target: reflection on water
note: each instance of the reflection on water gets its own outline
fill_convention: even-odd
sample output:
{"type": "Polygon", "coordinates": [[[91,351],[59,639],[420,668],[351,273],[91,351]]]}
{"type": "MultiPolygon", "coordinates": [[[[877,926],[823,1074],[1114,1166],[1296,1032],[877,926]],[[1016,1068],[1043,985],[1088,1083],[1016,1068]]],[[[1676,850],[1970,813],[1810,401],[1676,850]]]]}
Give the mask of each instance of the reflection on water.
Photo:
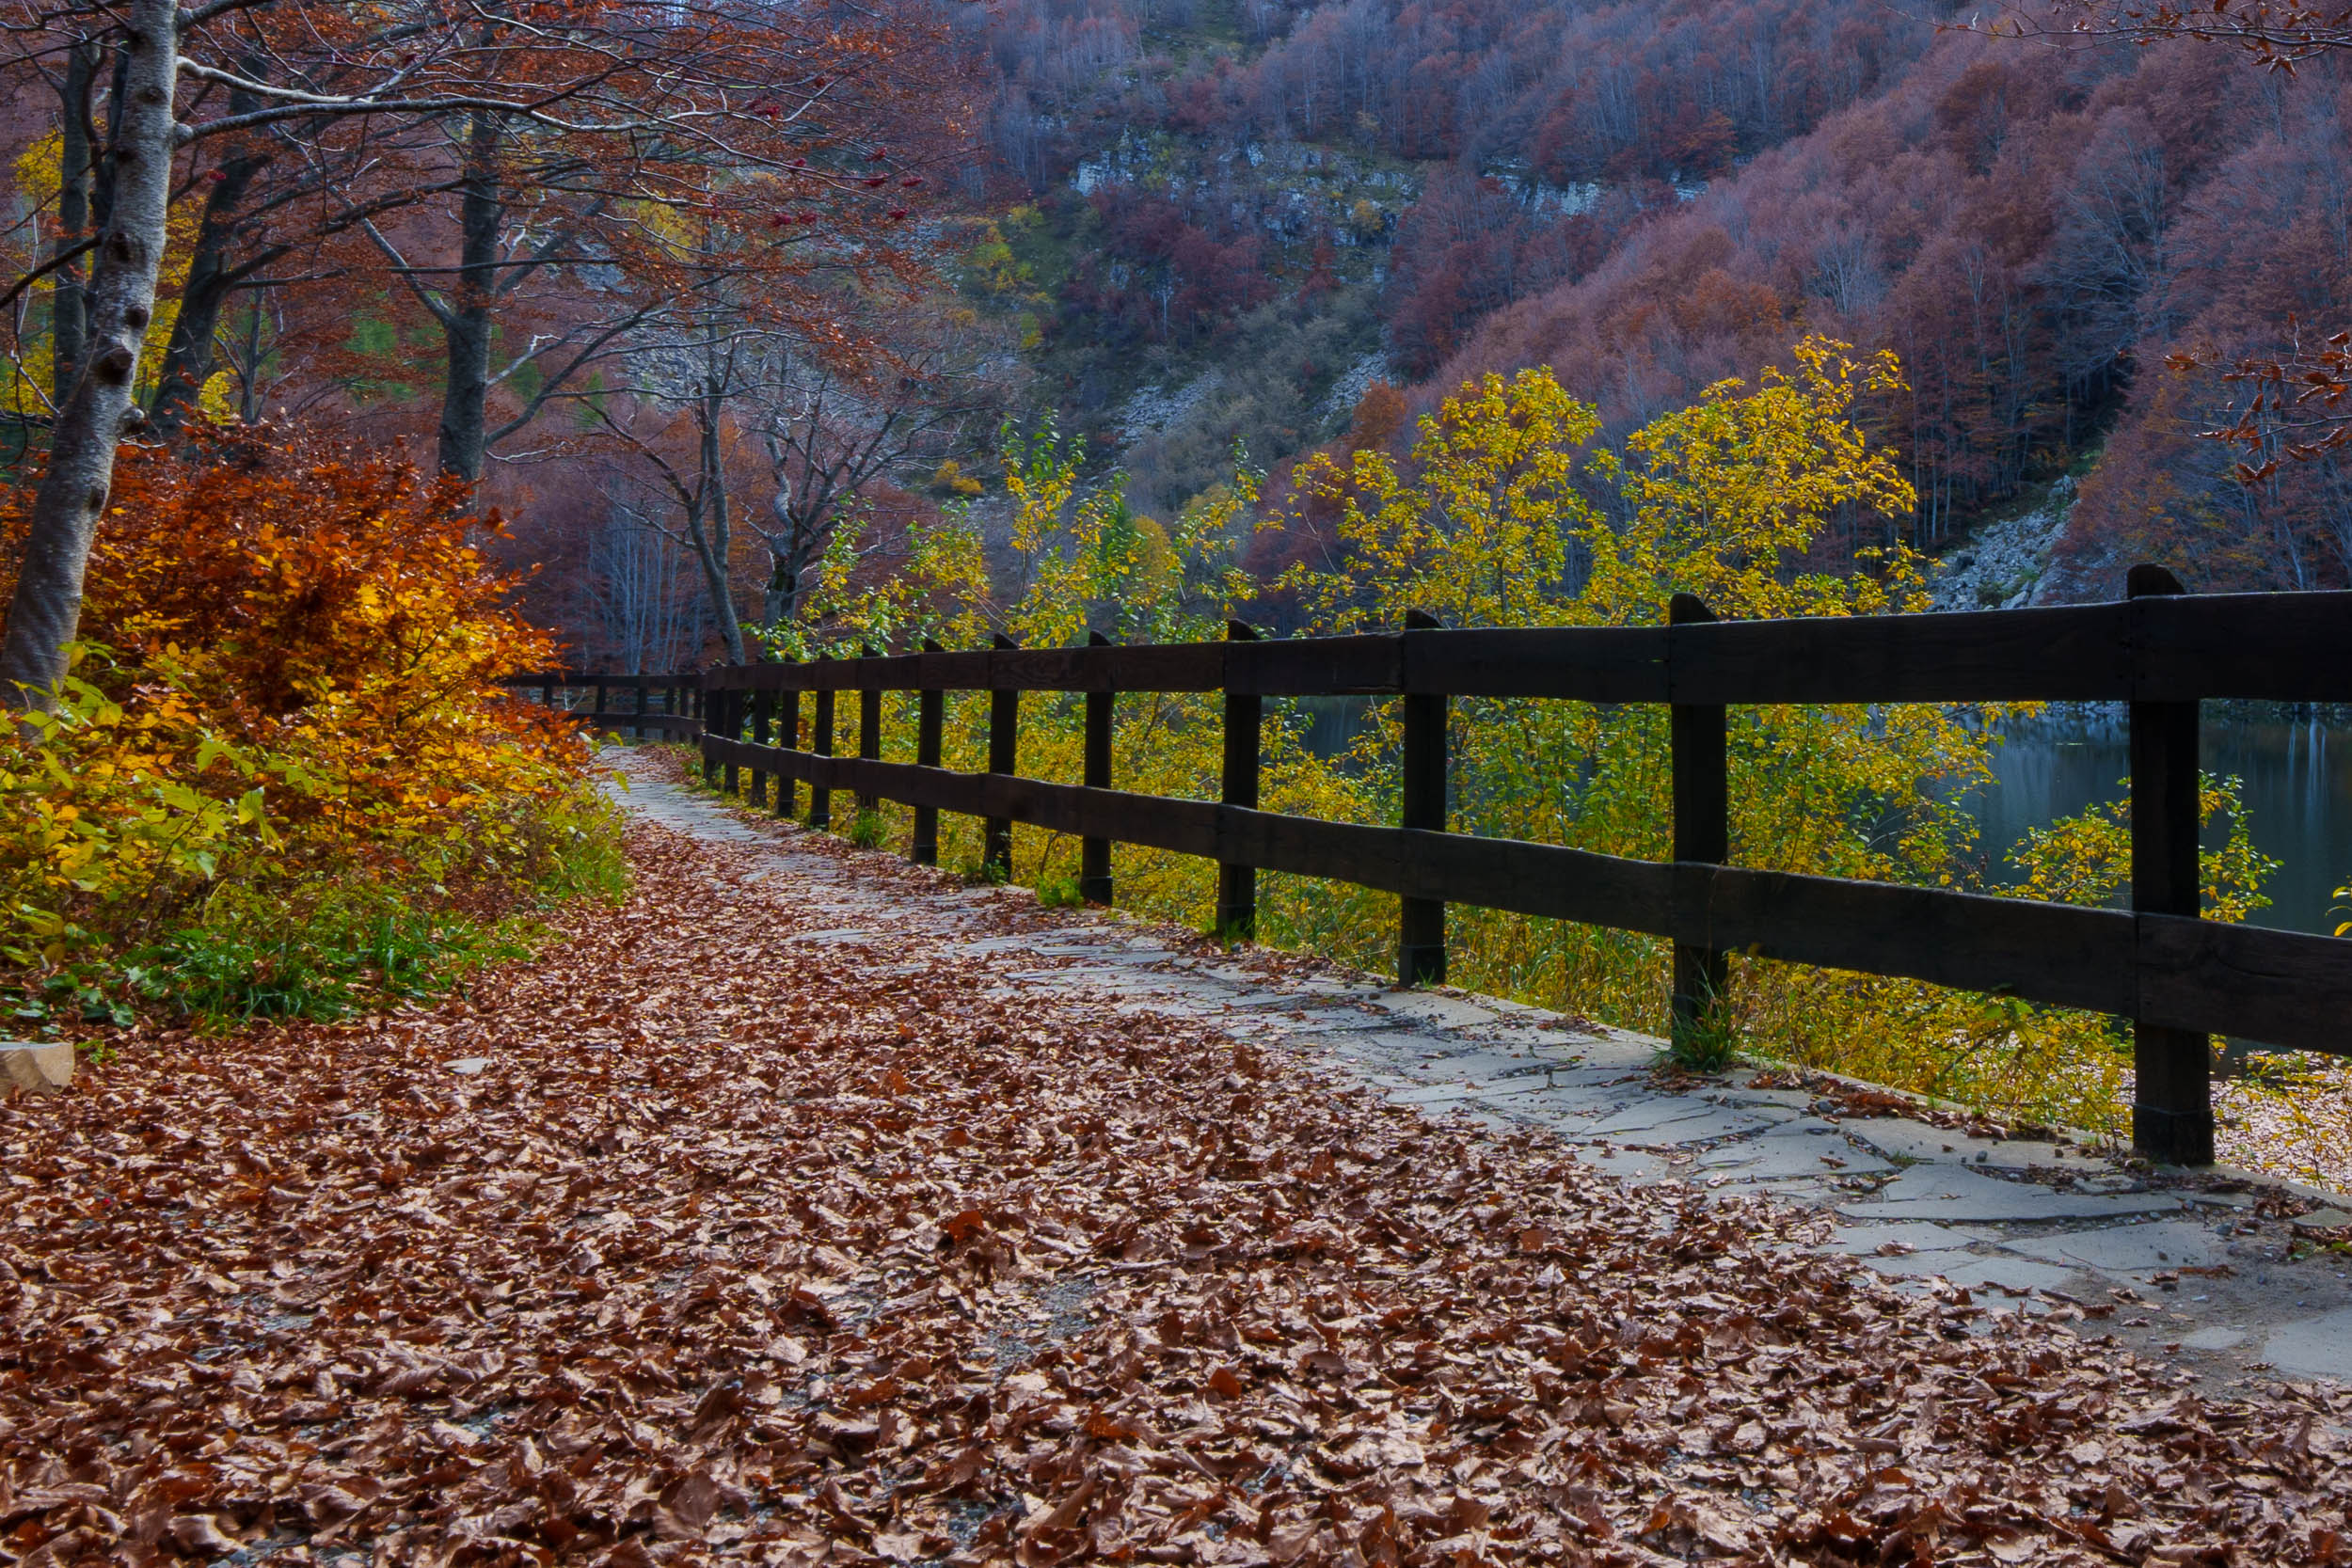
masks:
{"type": "MultiPolygon", "coordinates": [[[[2329,916],[2333,890],[2352,878],[2352,728],[2315,719],[2291,721],[2235,719],[2208,710],[2201,731],[2201,766],[2209,773],[2241,776],[2255,845],[2281,865],[2265,887],[2274,903],[2251,916],[2253,924],[2306,931],[2328,931],[2346,915],[2329,916]]],[[[1979,793],[1971,803],[1997,879],[2015,880],[2018,873],[1998,857],[2030,830],[2100,801],[2122,799],[2128,768],[2127,724],[2119,711],[2057,709],[2042,718],[2011,725],[1993,765],[1998,786],[1979,793]]]]}

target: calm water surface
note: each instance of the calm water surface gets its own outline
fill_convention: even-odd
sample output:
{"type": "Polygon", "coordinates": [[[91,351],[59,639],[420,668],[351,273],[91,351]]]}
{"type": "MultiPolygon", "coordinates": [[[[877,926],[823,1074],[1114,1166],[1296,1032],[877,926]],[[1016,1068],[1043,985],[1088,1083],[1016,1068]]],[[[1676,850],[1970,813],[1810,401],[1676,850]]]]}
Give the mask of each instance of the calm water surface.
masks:
{"type": "MultiPolygon", "coordinates": [[[[2201,734],[2201,764],[2207,772],[2242,777],[2254,843],[2280,865],[2265,887],[2274,903],[2251,917],[2253,924],[2305,931],[2328,931],[2351,914],[2329,915],[2333,890],[2352,879],[2352,726],[2317,720],[2249,720],[2207,713],[2201,734]]],[[[2124,796],[2128,763],[2127,733],[2122,715],[2062,710],[2010,726],[1994,764],[1998,786],[1979,792],[1971,803],[1997,879],[2016,880],[2017,871],[1997,858],[2032,828],[2124,796]]]]}

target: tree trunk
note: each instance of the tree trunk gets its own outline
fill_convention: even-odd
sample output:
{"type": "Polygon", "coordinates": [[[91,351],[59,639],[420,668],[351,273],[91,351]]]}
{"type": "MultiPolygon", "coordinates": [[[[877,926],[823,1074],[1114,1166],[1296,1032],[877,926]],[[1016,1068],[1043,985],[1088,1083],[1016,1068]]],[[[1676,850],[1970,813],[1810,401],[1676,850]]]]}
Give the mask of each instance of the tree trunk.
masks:
{"type": "Polygon", "coordinates": [[[438,430],[439,470],[471,483],[480,481],[485,461],[492,300],[496,292],[503,211],[497,163],[501,127],[497,115],[479,110],[472,116],[461,204],[462,250],[458,279],[449,309],[442,316],[446,352],[445,394],[438,430]]]}
{"type": "Polygon", "coordinates": [[[785,457],[773,430],[769,435],[769,449],[775,489],[767,505],[771,515],[782,528],[782,546],[777,532],[760,530],[772,560],[771,573],[763,594],[763,625],[771,627],[784,626],[793,618],[800,589],[800,561],[792,505],[794,491],[785,457]]]}
{"type": "MultiPolygon", "coordinates": [[[[101,55],[95,41],[80,40],[71,46],[60,93],[60,183],[57,248],[62,250],[79,242],[90,219],[92,89],[101,55]]],[[[61,264],[53,275],[52,309],[54,399],[60,407],[69,398],[82,357],[86,339],[87,301],[83,282],[84,263],[78,260],[61,264]]]]}
{"type": "Polygon", "coordinates": [[[795,620],[803,588],[821,560],[822,520],[787,514],[782,533],[765,535],[773,564],[763,605],[770,624],[781,624],[795,620]]]}
{"type": "Polygon", "coordinates": [[[763,602],[764,624],[771,626],[781,626],[791,618],[798,593],[798,575],[786,552],[772,552],[771,574],[764,592],[763,602]]]}
{"type": "Polygon", "coordinates": [[[724,383],[715,376],[702,397],[697,420],[700,437],[701,492],[706,520],[697,534],[716,616],[730,662],[739,665],[746,662],[744,639],[733,601],[728,569],[731,543],[731,521],[721,436],[725,395],[724,383]]]}
{"type": "Polygon", "coordinates": [[[713,530],[707,527],[700,500],[687,508],[688,533],[705,578],[707,599],[714,611],[729,663],[745,663],[742,633],[734,610],[723,546],[714,547],[713,530]]]}
{"type": "MultiPolygon", "coordinates": [[[[216,358],[215,337],[224,306],[246,268],[232,268],[229,255],[238,210],[266,158],[256,153],[238,153],[224,160],[208,195],[178,313],[165,353],[147,416],[151,432],[166,441],[176,436],[197,402],[216,358]]],[[[262,106],[258,96],[241,89],[230,92],[230,113],[248,113],[262,106]]]]}
{"type": "Polygon", "coordinates": [[[164,252],[175,130],[174,104],[178,59],[175,0],[129,0],[123,90],[111,131],[112,188],[105,228],[91,272],[87,354],[53,426],[48,464],[35,497],[22,566],[0,651],[0,700],[16,706],[45,705],[67,670],[68,646],[76,635],[88,550],[109,492],[119,442],[138,419],[132,397],[137,366],[152,313],[158,267],[164,252]]]}
{"type": "Polygon", "coordinates": [[[262,325],[263,296],[260,292],[248,293],[244,358],[240,370],[239,419],[247,425],[258,424],[262,417],[262,325]]]}

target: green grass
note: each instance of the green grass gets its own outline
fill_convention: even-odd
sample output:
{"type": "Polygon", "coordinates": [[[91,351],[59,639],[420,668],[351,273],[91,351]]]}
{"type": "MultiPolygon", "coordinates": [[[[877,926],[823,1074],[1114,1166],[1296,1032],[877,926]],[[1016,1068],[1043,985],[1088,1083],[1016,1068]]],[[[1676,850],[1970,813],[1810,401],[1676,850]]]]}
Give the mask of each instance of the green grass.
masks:
{"type": "Polygon", "coordinates": [[[484,924],[450,910],[436,910],[404,890],[328,883],[261,892],[236,884],[222,887],[196,920],[135,956],[124,975],[138,994],[212,1025],[224,1026],[259,1019],[338,1020],[378,1001],[428,1000],[445,993],[485,963],[529,956],[529,926],[514,919],[484,924]]]}
{"type": "Polygon", "coordinates": [[[1710,995],[1695,1018],[1674,1020],[1667,1043],[1661,1054],[1665,1062],[1690,1072],[1710,1074],[1724,1071],[1741,1061],[1740,1035],[1731,1007],[1710,995]]]}
{"type": "Polygon", "coordinates": [[[630,887],[616,812],[590,798],[532,816],[509,864],[500,867],[505,912],[489,918],[466,911],[440,884],[374,882],[330,875],[261,884],[225,880],[190,918],[121,961],[116,987],[82,987],[102,1000],[114,990],[219,1030],[255,1020],[334,1020],[387,1003],[431,1000],[449,993],[487,964],[529,957],[545,938],[544,912],[582,897],[618,904],[630,887]]]}

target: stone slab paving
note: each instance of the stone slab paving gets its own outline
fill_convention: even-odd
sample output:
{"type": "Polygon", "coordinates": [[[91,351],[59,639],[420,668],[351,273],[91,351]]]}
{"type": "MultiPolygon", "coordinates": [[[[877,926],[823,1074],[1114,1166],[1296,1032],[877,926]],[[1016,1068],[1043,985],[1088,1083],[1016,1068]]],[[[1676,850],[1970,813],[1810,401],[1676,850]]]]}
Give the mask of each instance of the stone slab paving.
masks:
{"type": "Polygon", "coordinates": [[[2224,1385],[2265,1373],[2352,1383],[2352,1259],[2298,1246],[2289,1223],[2257,1215],[2251,1180],[2192,1182],[2136,1169],[2098,1148],[2019,1139],[1985,1139],[1914,1118],[1835,1117],[1805,1091],[1758,1086],[1744,1070],[1715,1081],[1669,1083],[1654,1072],[1659,1041],[1507,1002],[1445,990],[1397,991],[1363,978],[1295,977],[1185,943],[1116,914],[1072,910],[1055,928],[1029,936],[961,940],[972,903],[1020,893],[922,886],[860,873],[890,859],[817,847],[791,824],[752,821],[705,794],[659,781],[639,753],[615,746],[605,753],[623,777],[615,798],[637,817],[707,840],[769,847],[774,876],[803,883],[811,905],[839,925],[799,940],[843,943],[885,937],[935,941],[971,959],[975,986],[1048,1005],[1057,993],[1108,996],[1128,1011],[1205,1020],[1253,1042],[1288,1050],[1434,1116],[1468,1117],[1496,1128],[1543,1126],[1575,1147],[1577,1157],[1632,1183],[1682,1182],[1719,1193],[1761,1193],[1814,1212],[1824,1223],[1820,1247],[1920,1290],[1963,1288],[1992,1308],[2050,1313],[2224,1385]]]}

